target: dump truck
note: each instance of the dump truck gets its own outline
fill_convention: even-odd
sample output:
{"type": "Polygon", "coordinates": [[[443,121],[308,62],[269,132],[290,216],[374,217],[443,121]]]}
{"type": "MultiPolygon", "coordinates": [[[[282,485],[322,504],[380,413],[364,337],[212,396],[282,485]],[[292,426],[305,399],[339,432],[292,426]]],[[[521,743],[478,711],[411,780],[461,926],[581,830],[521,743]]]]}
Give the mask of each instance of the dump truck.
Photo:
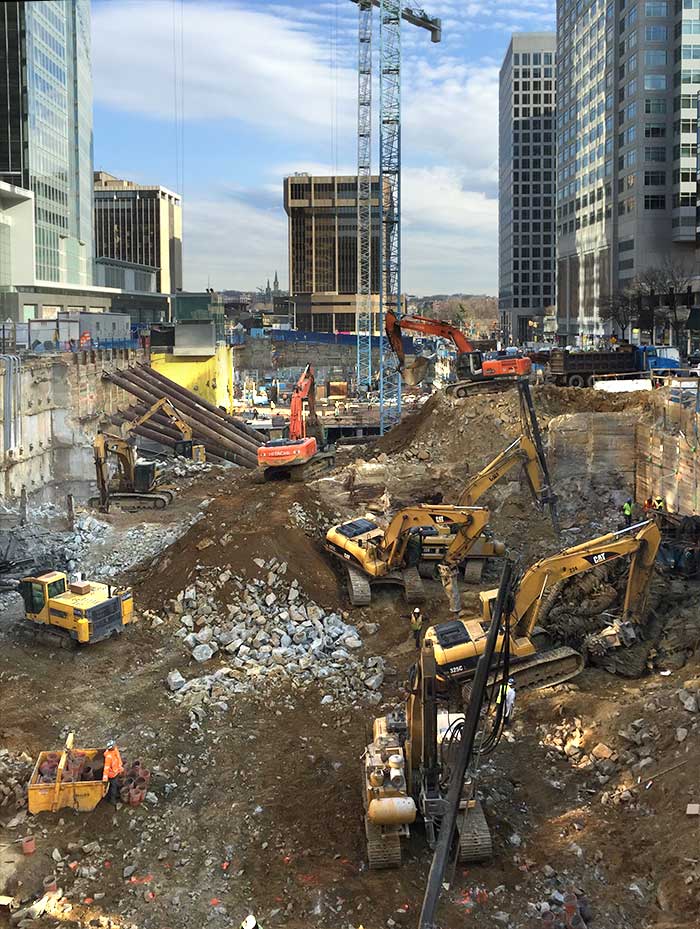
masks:
{"type": "Polygon", "coordinates": [[[623,344],[615,351],[568,351],[561,349],[552,349],[549,359],[549,376],[557,386],[584,387],[592,387],[596,377],[605,375],[632,374],[639,372],[653,372],[660,374],[678,369],[679,363],[676,358],[662,356],[662,349],[655,346],[646,345],[638,346],[623,344]]]}

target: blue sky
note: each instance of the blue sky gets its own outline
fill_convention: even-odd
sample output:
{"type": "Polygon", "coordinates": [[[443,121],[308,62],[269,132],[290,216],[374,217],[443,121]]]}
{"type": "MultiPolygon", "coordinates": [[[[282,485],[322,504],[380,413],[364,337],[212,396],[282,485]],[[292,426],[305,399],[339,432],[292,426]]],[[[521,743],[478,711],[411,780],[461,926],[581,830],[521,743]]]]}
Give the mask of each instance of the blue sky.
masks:
{"type": "MultiPolygon", "coordinates": [[[[282,176],[293,171],[356,173],[356,99],[357,9],[348,0],[93,0],[93,53],[96,168],[146,183],[157,182],[183,193],[185,285],[189,290],[203,287],[253,289],[278,270],[283,287],[287,282],[286,216],[282,204],[282,176]]],[[[417,294],[458,291],[497,293],[497,165],[498,71],[512,32],[555,29],[555,0],[424,0],[413,4],[443,18],[443,43],[431,44],[427,32],[403,24],[403,288],[417,294]]]]}

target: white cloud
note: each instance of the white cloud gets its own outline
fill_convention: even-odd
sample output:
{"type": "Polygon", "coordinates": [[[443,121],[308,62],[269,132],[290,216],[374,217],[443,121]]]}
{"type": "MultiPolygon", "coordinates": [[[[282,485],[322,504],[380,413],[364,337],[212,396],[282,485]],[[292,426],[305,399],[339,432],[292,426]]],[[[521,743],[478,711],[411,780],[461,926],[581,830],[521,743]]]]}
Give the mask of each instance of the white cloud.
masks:
{"type": "Polygon", "coordinates": [[[197,199],[191,202],[184,211],[184,245],[185,285],[188,289],[200,290],[206,287],[252,290],[278,271],[281,287],[286,287],[287,271],[286,259],[287,243],[286,215],[280,210],[264,210],[250,205],[233,196],[208,199],[197,199]]]}
{"type": "MultiPolygon", "coordinates": [[[[198,178],[188,176],[185,198],[185,286],[192,288],[206,286],[208,274],[213,286],[253,288],[277,268],[286,278],[286,218],[282,206],[282,176],[292,172],[331,173],[330,119],[334,108],[340,152],[335,155],[338,173],[354,174],[356,91],[354,31],[355,12],[349,3],[338,24],[338,65],[335,74],[329,66],[329,19],[335,4],[262,6],[257,0],[187,1],[182,8],[184,47],[184,88],[187,149],[193,152],[201,124],[221,131],[221,146],[231,150],[231,177],[208,177],[207,151],[197,152],[198,178]],[[236,160],[236,142],[242,136],[259,140],[260,162],[242,167],[236,160]],[[243,176],[246,190],[231,191],[232,178],[243,176]],[[278,208],[264,208],[271,200],[278,191],[278,208]],[[221,199],[218,191],[228,182],[229,190],[221,199]],[[309,150],[308,160],[297,153],[309,150]]],[[[412,292],[496,290],[498,64],[488,57],[468,64],[457,56],[457,36],[435,47],[417,30],[406,30],[403,114],[404,282],[412,292]]],[[[173,29],[169,3],[147,0],[127,7],[114,3],[97,4],[93,10],[93,48],[95,99],[119,120],[119,112],[166,123],[173,121],[173,29]]],[[[513,9],[510,0],[468,3],[446,0],[431,5],[437,14],[478,25],[492,17],[541,17],[552,9],[549,0],[526,0],[513,9]]],[[[134,150],[134,168],[139,164],[139,152],[134,150]]],[[[189,154],[189,171],[196,160],[189,154]]],[[[172,150],[162,157],[172,161],[172,150]]]]}

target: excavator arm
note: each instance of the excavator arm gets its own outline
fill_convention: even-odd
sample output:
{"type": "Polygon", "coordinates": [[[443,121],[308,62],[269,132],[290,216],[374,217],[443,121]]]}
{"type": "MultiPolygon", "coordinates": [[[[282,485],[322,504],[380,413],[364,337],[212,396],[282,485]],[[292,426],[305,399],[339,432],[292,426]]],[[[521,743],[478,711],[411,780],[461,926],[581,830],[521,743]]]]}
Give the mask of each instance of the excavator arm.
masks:
{"type": "MultiPolygon", "coordinates": [[[[644,612],[655,561],[662,537],[654,520],[649,520],[619,532],[611,533],[568,549],[536,563],[525,572],[518,587],[511,616],[511,625],[514,637],[531,635],[537,622],[545,591],[558,582],[593,569],[598,566],[623,557],[631,559],[622,617],[623,622],[637,622],[644,612]]],[[[485,612],[490,609],[490,599],[486,598],[483,603],[485,612]]]]}
{"type": "Polygon", "coordinates": [[[306,437],[306,425],[303,414],[304,408],[304,401],[307,401],[308,413],[308,418],[315,422],[317,419],[315,405],[315,381],[313,368],[309,363],[300,376],[293,390],[290,405],[289,439],[298,440],[306,437]]]}
{"type": "Polygon", "coordinates": [[[100,509],[107,511],[109,504],[109,479],[108,456],[113,454],[117,461],[120,477],[126,484],[133,485],[135,476],[136,455],[134,448],[126,438],[110,433],[98,432],[93,443],[93,448],[100,509]]]}
{"type": "Polygon", "coordinates": [[[182,418],[169,399],[165,398],[161,398],[152,405],[146,413],[136,420],[128,424],[126,428],[127,436],[138,427],[146,423],[159,412],[167,416],[181,433],[184,441],[192,441],[193,433],[191,427],[182,418]]]}
{"type": "Polygon", "coordinates": [[[399,360],[403,364],[403,348],[401,342],[401,334],[403,330],[413,331],[426,335],[431,335],[451,341],[454,345],[458,354],[472,353],[475,349],[461,330],[457,327],[443,321],[417,315],[409,316],[403,316],[400,321],[391,309],[385,316],[385,330],[390,343],[399,360]]]}
{"type": "Polygon", "coordinates": [[[445,535],[455,535],[446,553],[445,560],[450,564],[457,563],[466,553],[483,531],[489,520],[489,512],[486,508],[423,504],[403,509],[396,514],[385,531],[380,547],[391,567],[403,563],[406,549],[412,530],[432,528],[445,535]]]}
{"type": "Polygon", "coordinates": [[[480,497],[491,487],[517,466],[522,466],[533,496],[538,502],[542,504],[546,486],[543,477],[538,453],[534,443],[528,436],[522,435],[512,443],[467,482],[458,500],[459,506],[475,506],[480,497]]]}

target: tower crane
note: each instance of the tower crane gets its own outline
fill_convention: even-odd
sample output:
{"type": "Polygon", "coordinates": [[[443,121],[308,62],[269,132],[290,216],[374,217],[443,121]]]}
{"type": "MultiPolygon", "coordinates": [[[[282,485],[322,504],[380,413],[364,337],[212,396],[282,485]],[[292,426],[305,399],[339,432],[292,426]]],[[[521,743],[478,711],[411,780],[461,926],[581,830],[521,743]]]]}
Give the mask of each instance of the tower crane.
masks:
{"type": "Polygon", "coordinates": [[[400,0],[352,0],[359,9],[358,104],[358,253],[357,372],[358,386],[369,386],[372,379],[371,246],[372,238],[371,132],[372,84],[372,7],[380,10],[380,170],[379,174],[380,256],[380,312],[379,325],[380,369],[379,374],[380,428],[382,433],[401,415],[401,376],[392,364],[392,351],[384,335],[384,317],[390,311],[401,317],[401,19],[429,32],[433,43],[441,42],[441,19],[429,16],[424,10],[402,5],[400,0]]]}

